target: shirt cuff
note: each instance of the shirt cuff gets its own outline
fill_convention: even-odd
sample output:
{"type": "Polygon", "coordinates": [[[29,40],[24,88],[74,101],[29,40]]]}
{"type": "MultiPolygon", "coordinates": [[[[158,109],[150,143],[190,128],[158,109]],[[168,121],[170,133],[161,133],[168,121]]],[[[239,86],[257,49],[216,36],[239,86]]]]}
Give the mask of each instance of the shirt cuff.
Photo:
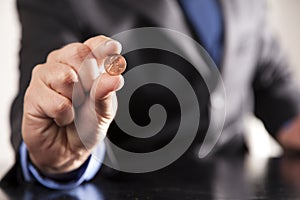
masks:
{"type": "MultiPolygon", "coordinates": [[[[97,157],[92,154],[87,164],[82,166],[83,167],[87,168],[82,170],[84,171],[80,177],[77,176],[74,180],[67,182],[60,182],[45,176],[45,175],[40,174],[40,173],[30,162],[28,158],[28,153],[27,148],[24,142],[22,142],[22,143],[19,150],[20,150],[20,154],[21,166],[24,178],[26,182],[30,182],[35,181],[39,182],[42,185],[48,188],[55,189],[64,190],[71,189],[77,186],[78,186],[85,181],[88,181],[92,179],[96,174],[99,170],[102,164],[105,154],[105,146],[104,142],[99,143],[99,144],[95,150],[95,155],[97,155],[97,157]]],[[[59,176],[62,178],[63,174],[59,176]]]]}

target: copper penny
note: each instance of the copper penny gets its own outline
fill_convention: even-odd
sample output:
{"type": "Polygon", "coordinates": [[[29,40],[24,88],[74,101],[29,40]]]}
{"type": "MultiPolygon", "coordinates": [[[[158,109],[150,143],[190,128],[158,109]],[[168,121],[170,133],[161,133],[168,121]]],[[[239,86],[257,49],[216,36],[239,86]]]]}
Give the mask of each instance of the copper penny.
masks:
{"type": "Polygon", "coordinates": [[[104,62],[104,66],[105,70],[108,74],[112,76],[116,76],[121,74],[125,71],[126,67],[127,64],[125,59],[122,55],[116,54],[115,54],[107,57],[104,62]]]}

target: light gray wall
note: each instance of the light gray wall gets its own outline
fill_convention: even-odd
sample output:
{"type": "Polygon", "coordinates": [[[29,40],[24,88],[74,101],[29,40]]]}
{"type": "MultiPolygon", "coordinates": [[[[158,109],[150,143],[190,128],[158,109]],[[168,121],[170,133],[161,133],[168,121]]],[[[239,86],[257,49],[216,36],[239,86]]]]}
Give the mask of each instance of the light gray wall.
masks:
{"type": "Polygon", "coordinates": [[[0,149],[1,147],[0,156],[0,178],[2,175],[14,161],[12,150],[9,141],[9,108],[15,94],[16,94],[17,80],[18,75],[17,70],[18,57],[17,55],[18,51],[19,35],[19,26],[16,13],[14,6],[14,0],[4,0],[0,2],[0,56],[1,65],[0,68],[0,90],[1,94],[0,103],[0,149]]]}
{"type": "Polygon", "coordinates": [[[289,57],[291,63],[295,71],[297,80],[298,80],[300,84],[300,11],[299,13],[300,5],[300,0],[268,0],[270,9],[270,21],[273,26],[275,31],[277,32],[286,51],[289,57]]]}

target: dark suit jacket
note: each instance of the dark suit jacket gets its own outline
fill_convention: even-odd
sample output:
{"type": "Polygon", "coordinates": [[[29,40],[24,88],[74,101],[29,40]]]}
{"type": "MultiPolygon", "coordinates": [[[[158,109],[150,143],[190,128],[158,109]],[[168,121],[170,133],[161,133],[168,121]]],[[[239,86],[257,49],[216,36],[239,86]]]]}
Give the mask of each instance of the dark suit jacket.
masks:
{"type": "MultiPolygon", "coordinates": [[[[237,0],[221,0],[225,26],[223,62],[220,68],[226,91],[227,99],[225,103],[227,108],[226,117],[223,133],[216,148],[223,152],[236,152],[242,147],[244,128],[243,120],[246,114],[254,112],[264,123],[267,129],[274,136],[283,124],[297,115],[299,110],[299,90],[293,84],[288,66],[283,53],[276,39],[270,32],[266,22],[266,6],[264,1],[258,0],[241,1],[237,0]]],[[[195,35],[193,29],[189,24],[178,2],[167,0],[154,1],[142,0],[137,1],[131,0],[87,0],[83,1],[59,0],[18,0],[17,4],[22,28],[22,35],[20,55],[20,75],[19,92],[13,103],[10,120],[12,132],[12,143],[16,151],[21,141],[22,110],[24,93],[30,81],[32,68],[37,64],[45,62],[48,53],[69,43],[79,41],[84,41],[90,37],[101,34],[111,36],[120,32],[134,28],[151,26],[169,28],[186,34],[200,41],[195,35]]],[[[159,103],[165,106],[170,118],[164,129],[168,134],[160,134],[150,139],[145,140],[133,138],[125,134],[113,123],[109,131],[108,136],[122,147],[136,151],[148,151],[159,148],[173,138],[172,130],[176,129],[178,121],[178,104],[172,100],[173,95],[164,88],[153,85],[148,87],[143,87],[133,98],[135,109],[132,109],[132,116],[139,125],[146,125],[149,121],[147,114],[149,106],[155,103],[159,103]]],[[[161,52],[159,57],[153,48],[125,55],[130,69],[139,64],[150,62],[155,62],[168,64],[176,68],[176,64],[187,65],[181,73],[185,74],[195,74],[192,68],[182,60],[171,55],[166,52],[161,52]]],[[[209,104],[209,95],[205,86],[197,75],[191,75],[189,78],[196,92],[201,98],[201,113],[202,119],[200,123],[199,133],[194,142],[195,149],[205,137],[200,133],[205,132],[212,111],[207,108],[209,104]]]]}

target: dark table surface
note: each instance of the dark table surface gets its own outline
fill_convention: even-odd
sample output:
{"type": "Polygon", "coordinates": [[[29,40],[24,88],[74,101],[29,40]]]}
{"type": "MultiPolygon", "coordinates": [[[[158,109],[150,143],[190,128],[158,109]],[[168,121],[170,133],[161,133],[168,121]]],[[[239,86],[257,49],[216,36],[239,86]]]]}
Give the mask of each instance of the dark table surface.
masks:
{"type": "Polygon", "coordinates": [[[158,171],[144,174],[112,173],[99,173],[94,180],[81,186],[69,191],[60,191],[50,190],[37,185],[26,185],[15,188],[0,189],[0,199],[22,199],[26,200],[37,199],[137,199],[237,199],[300,199],[300,158],[292,156],[279,158],[268,159],[249,157],[251,156],[237,156],[235,157],[224,157],[212,158],[204,160],[192,159],[180,159],[171,165],[158,171]]]}

